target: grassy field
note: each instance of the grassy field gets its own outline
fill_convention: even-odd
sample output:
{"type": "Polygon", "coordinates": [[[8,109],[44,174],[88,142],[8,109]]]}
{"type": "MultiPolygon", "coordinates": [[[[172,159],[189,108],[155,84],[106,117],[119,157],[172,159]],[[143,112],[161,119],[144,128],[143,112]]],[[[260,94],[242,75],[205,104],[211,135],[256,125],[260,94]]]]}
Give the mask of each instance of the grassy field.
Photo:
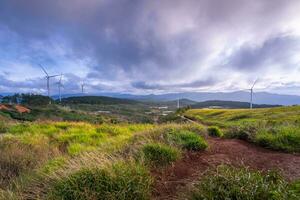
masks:
{"type": "Polygon", "coordinates": [[[5,127],[5,134],[1,135],[0,142],[0,194],[7,199],[93,199],[93,195],[116,199],[148,199],[151,192],[152,178],[149,174],[149,170],[153,167],[164,167],[179,159],[181,154],[186,150],[202,151],[207,147],[207,143],[199,134],[205,135],[205,130],[202,126],[192,125],[180,125],[172,124],[159,126],[148,124],[107,124],[97,125],[81,122],[40,122],[38,123],[22,123],[12,124],[5,127]],[[94,188],[92,184],[99,181],[99,187],[94,188]],[[91,180],[91,185],[86,182],[91,180]],[[89,192],[82,192],[88,190],[89,192]]]}
{"type": "MultiPolygon", "coordinates": [[[[187,117],[197,120],[203,124],[191,123],[144,124],[132,123],[89,123],[84,120],[77,122],[46,121],[24,122],[7,120],[0,123],[0,199],[15,200],[22,200],[37,199],[43,200],[72,199],[84,200],[105,199],[138,199],[153,199],[157,188],[155,188],[157,182],[162,181],[160,176],[180,163],[189,155],[201,155],[210,149],[209,138],[224,137],[236,137],[248,140],[276,150],[298,152],[299,148],[298,113],[300,113],[300,107],[279,108],[250,110],[193,110],[183,111],[187,117]]],[[[299,199],[300,187],[299,182],[289,182],[276,171],[260,172],[246,167],[238,168],[222,165],[216,168],[211,166],[206,172],[202,171],[203,177],[195,180],[176,197],[179,199],[202,200],[225,199],[289,199],[293,200],[299,199]],[[239,190],[244,187],[244,191],[239,190]]]]}
{"type": "Polygon", "coordinates": [[[300,106],[292,106],[290,107],[281,107],[275,108],[255,109],[251,110],[247,109],[201,109],[189,110],[185,112],[185,116],[208,126],[216,126],[224,132],[224,137],[231,138],[238,138],[247,140],[268,148],[290,152],[300,152],[300,106]]]}

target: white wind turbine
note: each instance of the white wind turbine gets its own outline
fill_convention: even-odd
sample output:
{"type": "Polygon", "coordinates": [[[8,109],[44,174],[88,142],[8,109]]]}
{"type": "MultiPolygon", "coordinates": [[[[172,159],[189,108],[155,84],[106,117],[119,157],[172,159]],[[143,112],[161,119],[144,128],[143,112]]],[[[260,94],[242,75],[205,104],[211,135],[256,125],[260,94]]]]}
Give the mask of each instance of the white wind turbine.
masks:
{"type": "Polygon", "coordinates": [[[250,91],[250,109],[254,108],[253,107],[253,90],[256,83],[257,83],[258,79],[256,79],[253,84],[251,88],[249,89],[250,91]]]}
{"type": "Polygon", "coordinates": [[[49,75],[42,65],[40,63],[39,65],[46,75],[46,78],[45,76],[47,83],[47,92],[49,98],[50,96],[50,79],[61,75],[49,75]]]}
{"type": "Polygon", "coordinates": [[[59,95],[59,100],[61,103],[62,98],[61,97],[61,88],[64,87],[62,83],[63,74],[61,74],[60,77],[59,81],[56,83],[58,85],[59,95]]]}
{"type": "Polygon", "coordinates": [[[82,94],[84,94],[84,90],[85,84],[83,81],[80,85],[81,86],[81,90],[82,94]]]}

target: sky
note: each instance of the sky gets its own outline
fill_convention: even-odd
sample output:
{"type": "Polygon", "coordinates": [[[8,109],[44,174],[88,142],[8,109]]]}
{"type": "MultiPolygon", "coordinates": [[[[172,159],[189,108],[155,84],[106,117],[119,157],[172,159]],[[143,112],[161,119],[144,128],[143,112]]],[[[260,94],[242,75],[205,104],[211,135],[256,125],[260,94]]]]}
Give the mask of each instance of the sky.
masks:
{"type": "MultiPolygon", "coordinates": [[[[0,92],[26,92],[46,94],[46,84],[45,75],[40,66],[44,67],[50,75],[63,74],[64,93],[80,93],[80,83],[84,82],[86,93],[112,92],[140,94],[179,92],[207,92],[244,90],[250,88],[253,82],[258,79],[255,90],[289,94],[300,94],[300,0],[294,0],[147,0],[0,0],[0,92]]],[[[51,94],[57,94],[57,78],[50,79],[51,94]]]]}

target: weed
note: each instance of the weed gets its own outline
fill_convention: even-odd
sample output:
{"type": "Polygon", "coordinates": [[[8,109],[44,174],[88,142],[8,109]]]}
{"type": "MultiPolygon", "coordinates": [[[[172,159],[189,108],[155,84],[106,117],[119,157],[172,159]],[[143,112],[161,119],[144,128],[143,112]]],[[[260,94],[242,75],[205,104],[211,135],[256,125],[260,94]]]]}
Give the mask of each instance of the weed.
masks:
{"type": "Polygon", "coordinates": [[[57,181],[48,194],[48,199],[74,199],[78,200],[95,199],[100,200],[113,199],[117,200],[138,199],[136,200],[150,199],[150,191],[152,180],[148,171],[143,166],[134,164],[122,163],[118,163],[104,168],[88,168],[82,169],[74,173],[67,177],[57,181]]]}
{"type": "Polygon", "coordinates": [[[218,127],[214,126],[210,126],[208,129],[208,134],[213,137],[222,137],[223,135],[223,133],[218,127]]]}
{"type": "Polygon", "coordinates": [[[198,151],[199,150],[203,150],[207,148],[208,146],[207,142],[199,135],[191,131],[183,130],[178,130],[180,131],[175,131],[169,132],[168,137],[176,143],[174,144],[177,144],[183,148],[189,150],[194,150],[198,151]]]}
{"type": "Polygon", "coordinates": [[[155,143],[150,143],[143,146],[142,150],[146,163],[151,165],[154,166],[165,166],[170,164],[180,158],[180,151],[173,147],[161,144],[155,143]]]}
{"type": "Polygon", "coordinates": [[[295,193],[289,189],[289,185],[278,173],[271,171],[264,174],[260,172],[251,171],[246,168],[239,169],[226,166],[219,166],[216,171],[211,171],[207,173],[205,177],[201,179],[200,183],[196,184],[191,194],[190,199],[193,200],[212,200],[219,199],[262,200],[271,200],[294,199],[298,199],[295,193]]]}

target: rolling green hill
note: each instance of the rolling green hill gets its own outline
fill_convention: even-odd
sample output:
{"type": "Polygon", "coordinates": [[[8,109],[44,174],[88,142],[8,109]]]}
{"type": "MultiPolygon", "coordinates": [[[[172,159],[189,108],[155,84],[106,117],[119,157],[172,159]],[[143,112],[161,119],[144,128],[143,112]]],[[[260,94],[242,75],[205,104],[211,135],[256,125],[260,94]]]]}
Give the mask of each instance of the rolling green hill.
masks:
{"type": "MultiPolygon", "coordinates": [[[[215,107],[230,108],[248,108],[250,107],[250,103],[246,102],[232,101],[226,101],[214,100],[210,100],[212,101],[207,101],[191,104],[191,107],[194,108],[207,108],[215,106],[215,107]]],[[[282,105],[276,105],[258,104],[253,104],[253,108],[263,108],[274,107],[278,107],[282,105]]]]}
{"type": "Polygon", "coordinates": [[[70,97],[62,99],[62,103],[71,104],[98,104],[107,105],[126,104],[137,104],[138,102],[134,100],[123,99],[110,97],[100,96],[80,96],[76,97],[70,97]]]}

